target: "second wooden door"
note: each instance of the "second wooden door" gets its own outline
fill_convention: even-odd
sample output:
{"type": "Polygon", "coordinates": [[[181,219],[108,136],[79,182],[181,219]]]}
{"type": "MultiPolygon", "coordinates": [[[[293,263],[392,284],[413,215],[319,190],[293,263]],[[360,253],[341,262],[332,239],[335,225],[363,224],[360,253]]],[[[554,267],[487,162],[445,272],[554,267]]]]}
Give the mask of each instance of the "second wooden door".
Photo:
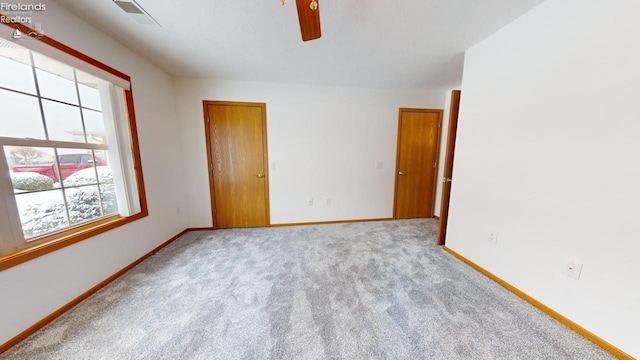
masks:
{"type": "Polygon", "coordinates": [[[434,217],[435,192],[440,138],[440,127],[442,116],[442,110],[420,109],[407,109],[401,108],[399,115],[396,182],[394,213],[395,219],[434,217]]]}
{"type": "Polygon", "coordinates": [[[446,153],[443,174],[443,180],[441,202],[440,221],[437,245],[444,245],[445,241],[448,218],[450,197],[452,176],[455,147],[455,143],[457,131],[458,118],[461,92],[460,90],[453,90],[451,94],[450,112],[449,119],[448,138],[446,146],[446,153]]]}
{"type": "Polygon", "coordinates": [[[269,221],[268,181],[267,174],[265,104],[247,103],[210,102],[205,103],[211,178],[213,219],[215,228],[260,227],[268,226],[269,221]]]}

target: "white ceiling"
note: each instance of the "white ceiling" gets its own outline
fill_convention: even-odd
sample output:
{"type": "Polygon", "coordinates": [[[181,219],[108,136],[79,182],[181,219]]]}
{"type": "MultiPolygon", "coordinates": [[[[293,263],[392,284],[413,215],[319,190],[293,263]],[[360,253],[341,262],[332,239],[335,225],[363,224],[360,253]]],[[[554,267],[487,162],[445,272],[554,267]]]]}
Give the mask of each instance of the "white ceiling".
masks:
{"type": "Polygon", "coordinates": [[[278,0],[137,0],[163,27],[143,25],[136,22],[110,0],[57,0],[65,7],[174,76],[277,82],[398,89],[449,89],[461,83],[464,51],[543,1],[533,0],[320,0],[322,38],[302,43],[294,0],[288,0],[284,8],[278,0]]]}

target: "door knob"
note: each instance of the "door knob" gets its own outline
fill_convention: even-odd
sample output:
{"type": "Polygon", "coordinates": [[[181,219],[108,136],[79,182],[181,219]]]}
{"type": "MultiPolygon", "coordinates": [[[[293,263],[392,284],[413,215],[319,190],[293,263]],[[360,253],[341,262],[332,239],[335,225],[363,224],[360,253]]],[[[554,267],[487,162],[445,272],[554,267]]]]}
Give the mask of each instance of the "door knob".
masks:
{"type": "Polygon", "coordinates": [[[452,181],[451,178],[449,178],[443,177],[443,183],[451,182],[452,181]]]}
{"type": "Polygon", "coordinates": [[[258,178],[264,178],[264,174],[260,173],[255,176],[258,178]]]}
{"type": "Polygon", "coordinates": [[[400,171],[398,174],[399,175],[405,175],[405,173],[400,171]]]}

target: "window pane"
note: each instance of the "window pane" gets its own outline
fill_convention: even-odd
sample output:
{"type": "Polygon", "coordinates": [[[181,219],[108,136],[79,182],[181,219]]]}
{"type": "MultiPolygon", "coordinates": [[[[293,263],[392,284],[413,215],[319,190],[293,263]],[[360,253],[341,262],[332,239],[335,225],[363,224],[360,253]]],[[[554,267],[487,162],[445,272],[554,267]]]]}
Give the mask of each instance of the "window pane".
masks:
{"type": "Polygon", "coordinates": [[[100,95],[98,89],[80,83],[78,84],[81,102],[83,107],[92,109],[97,110],[101,110],[102,108],[101,104],[100,95]]]}
{"type": "Polygon", "coordinates": [[[90,154],[84,154],[86,155],[81,155],[80,159],[80,163],[83,164],[92,164],[94,163],[93,156],[90,154]]]}
{"type": "Polygon", "coordinates": [[[113,178],[112,171],[110,166],[97,166],[96,168],[98,175],[98,182],[101,184],[113,184],[113,178]]]}
{"type": "Polygon", "coordinates": [[[59,157],[59,160],[60,164],[65,164],[63,165],[72,164],[76,164],[80,162],[80,155],[63,155],[59,157]]]}
{"type": "Polygon", "coordinates": [[[60,155],[60,164],[64,179],[62,184],[66,187],[85,185],[96,185],[98,182],[96,175],[96,169],[94,165],[94,159],[92,153],[87,154],[65,155],[60,155]],[[63,161],[70,161],[73,160],[73,163],[70,162],[66,163],[63,161]]]}
{"type": "MultiPolygon", "coordinates": [[[[56,74],[49,73],[49,72],[38,69],[36,71],[41,97],[53,99],[73,104],[78,105],[78,98],[74,81],[56,74]]],[[[73,79],[73,73],[70,67],[71,73],[71,79],[73,79]]]]}
{"type": "Polygon", "coordinates": [[[118,212],[117,202],[111,169],[106,163],[106,151],[97,151],[98,155],[83,149],[57,148],[59,163],[55,161],[55,148],[22,147],[3,146],[10,169],[12,182],[25,238],[30,239],[74,225],[89,221],[118,212]],[[59,184],[59,171],[61,171],[63,184],[59,184]],[[65,208],[65,197],[68,213],[65,208]]]}
{"type": "Polygon", "coordinates": [[[67,201],[69,208],[69,213],[71,224],[78,224],[96,219],[102,216],[102,210],[100,198],[97,186],[85,186],[78,188],[73,188],[66,190],[67,201]]]}
{"type": "Polygon", "coordinates": [[[51,140],[78,142],[85,143],[84,132],[79,107],[59,103],[47,100],[43,100],[43,105],[49,138],[51,140]]]}
{"type": "Polygon", "coordinates": [[[91,143],[106,144],[106,137],[104,124],[103,117],[101,112],[91,110],[83,109],[83,114],[88,142],[91,143]]]}
{"type": "Polygon", "coordinates": [[[7,162],[11,172],[11,179],[16,193],[28,191],[39,191],[51,189],[56,186],[58,175],[57,165],[55,162],[54,150],[50,148],[24,147],[5,146],[4,149],[7,162]]]}
{"type": "Polygon", "coordinates": [[[108,155],[106,150],[94,150],[96,165],[101,166],[108,165],[108,155]]]}
{"type": "MultiPolygon", "coordinates": [[[[65,187],[88,185],[94,185],[98,183],[96,175],[96,166],[98,166],[98,173],[105,170],[99,169],[106,164],[106,157],[94,156],[91,151],[83,149],[61,148],[57,148],[59,164],[55,163],[54,148],[18,147],[5,146],[5,152],[12,175],[12,179],[20,173],[33,173],[43,175],[51,179],[54,187],[59,187],[59,171],[61,171],[63,182],[65,187]]],[[[102,183],[111,182],[104,179],[111,179],[109,170],[109,177],[102,179],[102,183]]]]}
{"type": "Polygon", "coordinates": [[[53,149],[47,148],[28,147],[20,146],[5,146],[4,149],[8,164],[11,169],[14,166],[21,165],[44,164],[52,164],[54,159],[53,153],[53,149]]]}
{"type": "Polygon", "coordinates": [[[65,187],[68,186],[75,186],[91,184],[97,184],[97,181],[95,171],[95,161],[90,150],[66,148],[59,148],[58,153],[63,182],[65,187]]]}
{"type": "Polygon", "coordinates": [[[101,184],[100,188],[102,200],[103,213],[106,215],[110,215],[115,214],[118,212],[117,200],[116,199],[115,187],[112,183],[110,184],[101,184]]]}
{"type": "Polygon", "coordinates": [[[0,86],[7,88],[32,94],[36,94],[35,84],[32,69],[30,63],[29,51],[22,48],[0,48],[0,86]]]}
{"type": "Polygon", "coordinates": [[[30,96],[0,89],[0,119],[0,136],[8,137],[45,139],[44,130],[37,98],[30,96]]]}
{"type": "Polygon", "coordinates": [[[28,239],[48,233],[53,231],[60,230],[68,226],[67,216],[65,210],[62,192],[61,190],[52,190],[39,192],[15,194],[23,230],[24,236],[28,239]]]}

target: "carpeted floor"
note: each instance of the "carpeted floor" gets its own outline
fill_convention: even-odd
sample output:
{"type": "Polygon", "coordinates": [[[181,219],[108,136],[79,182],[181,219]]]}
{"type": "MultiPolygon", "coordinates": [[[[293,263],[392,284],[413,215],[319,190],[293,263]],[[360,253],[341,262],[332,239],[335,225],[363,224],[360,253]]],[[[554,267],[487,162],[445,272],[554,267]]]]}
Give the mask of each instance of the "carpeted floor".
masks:
{"type": "Polygon", "coordinates": [[[432,219],[279,228],[239,229],[189,233],[173,243],[0,357],[4,360],[68,359],[612,359],[610,355],[435,246],[437,222],[432,219]]]}

